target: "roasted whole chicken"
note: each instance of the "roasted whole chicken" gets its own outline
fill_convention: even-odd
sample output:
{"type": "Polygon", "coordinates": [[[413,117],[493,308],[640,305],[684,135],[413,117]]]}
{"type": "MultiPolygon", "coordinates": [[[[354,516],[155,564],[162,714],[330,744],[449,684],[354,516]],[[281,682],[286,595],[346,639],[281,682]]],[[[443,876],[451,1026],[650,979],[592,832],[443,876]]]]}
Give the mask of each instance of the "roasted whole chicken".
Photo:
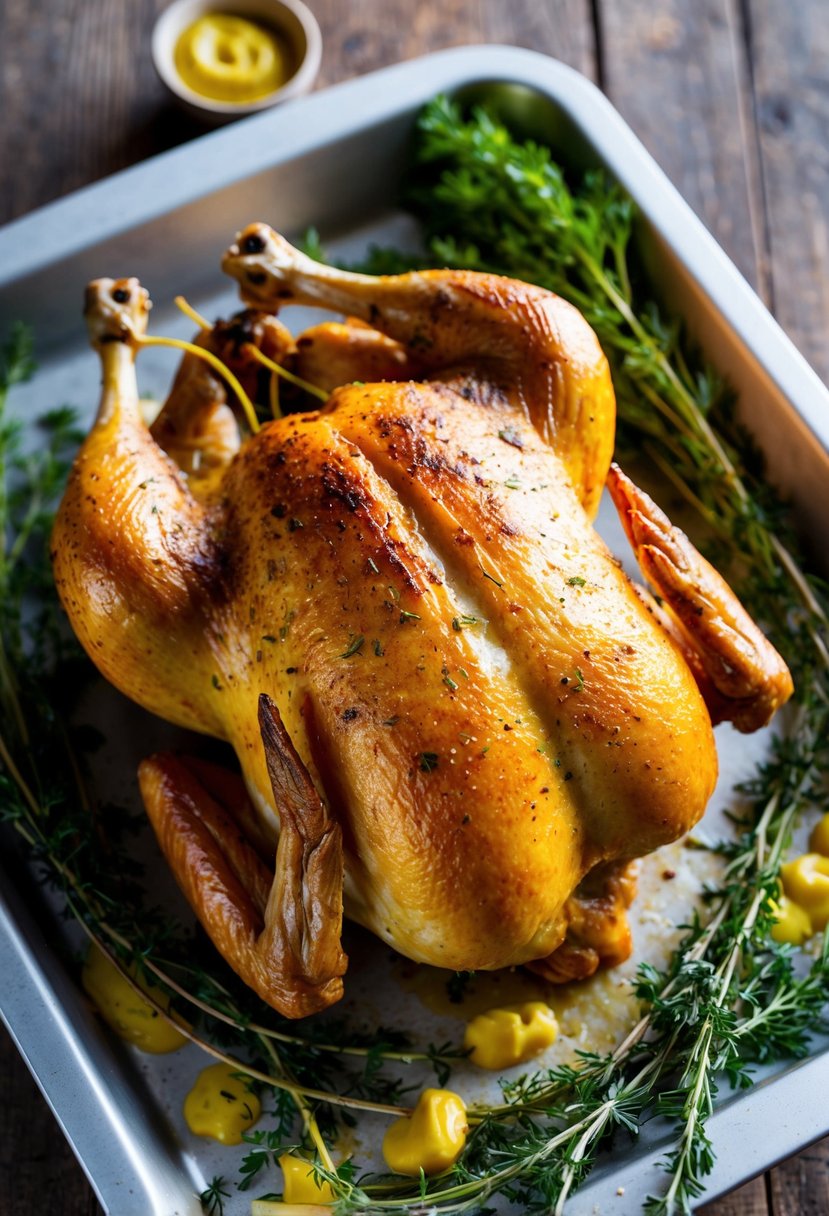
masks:
{"type": "Polygon", "coordinates": [[[101,672],[127,695],[166,720],[232,743],[243,777],[203,760],[171,754],[154,755],[140,766],[141,793],[162,847],[196,914],[226,959],[261,997],[290,1018],[321,1009],[341,997],[346,961],[339,942],[344,911],[410,959],[460,971],[528,964],[551,980],[580,979],[631,950],[626,911],[634,890],[630,861],[682,835],[702,816],[718,766],[711,724],[727,718],[747,732],[764,724],[792,692],[788,670],[721,578],[646,495],[611,460],[616,406],[607,364],[593,332],[575,309],[547,291],[505,278],[448,270],[372,279],[315,264],[263,224],[249,226],[225,255],[223,268],[239,282],[247,309],[197,338],[261,401],[259,353],[330,393],[322,408],[284,415],[245,436],[236,397],[216,370],[188,353],[152,429],[142,421],[134,369],[150,302],[137,280],[98,280],[88,287],[86,316],[104,371],[99,414],[74,466],[53,534],[54,566],[59,592],[76,632],[101,672]],[[607,484],[653,596],[632,584],[591,525],[607,484]],[[274,313],[289,301],[344,315],[293,339],[274,313]]]}

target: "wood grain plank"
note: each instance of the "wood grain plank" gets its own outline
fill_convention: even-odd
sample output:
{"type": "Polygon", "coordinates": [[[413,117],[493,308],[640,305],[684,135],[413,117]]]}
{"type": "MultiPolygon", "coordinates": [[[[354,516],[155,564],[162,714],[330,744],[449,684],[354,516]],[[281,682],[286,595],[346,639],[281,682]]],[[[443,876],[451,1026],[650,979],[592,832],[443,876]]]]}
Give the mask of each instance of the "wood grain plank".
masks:
{"type": "Polygon", "coordinates": [[[501,42],[535,49],[554,56],[593,77],[596,67],[594,30],[589,0],[549,0],[543,5],[534,0],[514,0],[507,6],[500,0],[480,0],[475,5],[466,0],[445,0],[440,4],[411,5],[410,0],[386,0],[381,10],[376,0],[353,0],[346,6],[339,0],[315,0],[314,10],[323,31],[324,53],[320,83],[328,84],[396,62],[444,48],[479,43],[501,42]]]}
{"type": "Polygon", "coordinates": [[[752,285],[766,295],[762,195],[752,109],[745,100],[748,95],[748,68],[737,0],[663,0],[658,6],[641,4],[639,0],[598,0],[602,55],[601,78],[606,92],[698,215],[717,238],[752,285]]]}
{"type": "Polygon", "coordinates": [[[770,1173],[770,1192],[773,1216],[825,1216],[829,1211],[829,1138],[807,1149],[797,1156],[784,1162],[770,1173]]]}
{"type": "Polygon", "coordinates": [[[754,92],[768,221],[774,310],[782,325],[822,377],[829,384],[829,27],[826,0],[751,0],[747,5],[747,24],[752,55],[754,92]]]}
{"type": "Polygon", "coordinates": [[[552,3],[540,3],[536,0],[513,0],[507,5],[501,0],[483,0],[481,7],[484,41],[516,45],[553,56],[595,80],[598,74],[596,34],[590,0],[556,0],[552,3]]]}
{"type": "Polygon", "coordinates": [[[0,183],[0,223],[193,135],[202,129],[170,102],[152,67],[148,34],[157,11],[164,7],[164,0],[93,0],[4,0],[0,33],[0,99],[4,120],[0,128],[0,164],[5,168],[0,183]]]}
{"type": "MultiPolygon", "coordinates": [[[[149,36],[152,22],[167,0],[6,0],[0,7],[0,104],[5,121],[0,126],[0,165],[15,167],[0,175],[0,224],[127,165],[201,134],[205,126],[179,109],[157,79],[151,62],[149,36]]],[[[596,63],[590,0],[553,0],[542,6],[531,0],[517,0],[507,8],[498,0],[446,0],[445,4],[412,6],[409,0],[356,0],[346,6],[339,0],[317,0],[313,7],[322,27],[324,51],[319,87],[445,47],[486,42],[505,42],[544,51],[594,76],[596,63]]]]}
{"type": "Polygon", "coordinates": [[[7,1216],[29,1216],[48,1211],[50,1216],[103,1216],[103,1212],[87,1180],[7,1032],[0,1023],[0,1210],[7,1216]]]}
{"type": "Polygon", "coordinates": [[[697,1216],[769,1216],[766,1180],[763,1175],[720,1199],[697,1209],[697,1216]]]}

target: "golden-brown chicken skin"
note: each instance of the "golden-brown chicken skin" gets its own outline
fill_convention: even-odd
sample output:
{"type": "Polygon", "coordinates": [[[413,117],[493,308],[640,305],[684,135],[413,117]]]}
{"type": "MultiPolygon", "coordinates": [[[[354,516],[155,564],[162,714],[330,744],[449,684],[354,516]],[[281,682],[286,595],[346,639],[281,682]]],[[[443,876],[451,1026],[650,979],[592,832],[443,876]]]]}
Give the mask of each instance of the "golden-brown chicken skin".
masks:
{"type": "MultiPolygon", "coordinates": [[[[328,305],[374,325],[311,330],[318,367],[329,342],[337,378],[361,381],[364,368],[419,378],[339,385],[320,410],[279,418],[242,443],[213,443],[210,480],[198,495],[140,421],[132,362],[142,327],[142,289],[104,281],[93,288],[93,331],[105,368],[100,415],[76,462],[54,532],[55,573],[63,602],[84,645],[107,678],[154,713],[232,743],[250,796],[171,756],[152,757],[142,768],[142,791],[163,848],[208,932],[246,981],[287,1015],[298,1016],[338,999],[345,960],[338,948],[343,884],[345,912],[413,960],[464,971],[532,963],[553,979],[585,974],[630,949],[624,912],[632,894],[625,863],[685,833],[701,816],[717,777],[709,701],[748,730],[766,720],[792,689],[785,668],[716,574],[646,496],[614,467],[609,485],[642,564],[667,598],[659,619],[591,526],[613,445],[613,399],[607,366],[592,333],[576,312],[546,292],[489,276],[444,272],[372,281],[313,266],[263,226],[253,226],[226,259],[253,306],[272,309],[285,297],[328,305]],[[275,878],[265,853],[279,834],[275,878]]],[[[226,397],[220,381],[194,391],[209,446],[210,414],[226,397]]],[[[179,384],[154,432],[188,427],[179,384]]],[[[283,344],[285,361],[302,360],[301,339],[283,344]]]]}

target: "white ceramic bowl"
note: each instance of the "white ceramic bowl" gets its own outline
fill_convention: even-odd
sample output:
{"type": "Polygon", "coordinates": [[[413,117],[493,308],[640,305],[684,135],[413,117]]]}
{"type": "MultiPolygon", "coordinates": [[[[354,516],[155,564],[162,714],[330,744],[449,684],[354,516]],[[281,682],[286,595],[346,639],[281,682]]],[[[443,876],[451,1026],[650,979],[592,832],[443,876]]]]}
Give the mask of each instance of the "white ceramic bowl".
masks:
{"type": "Polygon", "coordinates": [[[162,81],[185,108],[206,121],[219,124],[257,112],[310,91],[319,71],[322,49],[322,38],[317,20],[302,0],[175,0],[158,18],[152,33],[152,56],[155,67],[162,81]],[[294,70],[283,86],[249,104],[212,100],[190,89],[179,76],[174,60],[176,44],[183,31],[202,16],[213,12],[248,17],[272,28],[283,37],[290,53],[294,70]]]}

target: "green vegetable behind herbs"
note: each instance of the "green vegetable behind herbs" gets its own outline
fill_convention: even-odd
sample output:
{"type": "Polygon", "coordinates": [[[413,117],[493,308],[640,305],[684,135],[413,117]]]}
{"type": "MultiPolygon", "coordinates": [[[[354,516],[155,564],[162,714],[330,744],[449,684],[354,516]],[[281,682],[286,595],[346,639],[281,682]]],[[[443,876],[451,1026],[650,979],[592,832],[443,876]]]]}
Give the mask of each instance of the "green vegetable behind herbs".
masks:
{"type": "MultiPolygon", "coordinates": [[[[52,416],[48,454],[21,464],[18,433],[4,422],[0,431],[0,504],[3,652],[0,658],[4,813],[47,866],[83,925],[121,960],[136,959],[169,987],[196,1026],[194,1033],[251,1055],[270,1085],[275,1126],[254,1131],[242,1171],[245,1187],[296,1133],[296,1110],[319,1171],[336,1188],[340,1211],[403,1212],[422,1202],[441,1212],[476,1212],[492,1193],[504,1193],[525,1211],[560,1211],[613,1131],[634,1133],[653,1114],[668,1115],[677,1129],[666,1193],[650,1201],[650,1212],[688,1211],[712,1162],[704,1125],[721,1077],[745,1086],[753,1062],[804,1055],[826,999],[829,962],[825,949],[804,978],[795,976],[791,950],[768,939],[779,864],[799,812],[809,805],[828,805],[825,777],[829,762],[829,665],[825,646],[827,589],[800,571],[780,506],[758,478],[755,452],[734,422],[729,395],[715,374],[692,353],[678,323],[668,323],[636,286],[630,244],[634,210],[619,189],[590,174],[574,192],[546,149],[515,143],[505,129],[479,111],[469,120],[440,98],[426,109],[419,125],[410,202],[427,227],[428,261],[492,270],[542,283],[575,302],[596,328],[613,365],[624,442],[635,441],[689,500],[718,541],[720,564],[729,564],[754,614],[767,623],[795,673],[798,702],[790,728],[748,788],[735,839],[718,846],[728,862],[723,884],[710,896],[707,918],[694,923],[665,974],[643,967],[638,978],[643,1018],[614,1052],[503,1084],[503,1104],[469,1111],[472,1131],[464,1158],[450,1173],[434,1180],[356,1178],[349,1162],[334,1172],[323,1136],[333,1132],[332,1112],[400,1101],[402,1086],[383,1066],[419,1058],[433,1063],[444,1085],[455,1050],[444,1045],[413,1053],[400,1040],[370,1043],[329,1021],[303,1035],[261,1006],[210,953],[202,966],[193,943],[177,934],[162,915],[143,908],[129,857],[100,813],[92,823],[70,734],[54,696],[53,674],[63,654],[42,546],[72,439],[69,415],[52,416]],[[45,615],[24,631],[21,603],[29,592],[44,596],[45,615]],[[348,1073],[341,1057],[363,1057],[363,1071],[348,1073]],[[22,552],[37,543],[42,560],[21,562],[22,552]]],[[[8,389],[31,372],[30,353],[21,332],[0,365],[0,412],[8,389]]],[[[222,1212],[224,1179],[215,1179],[203,1196],[207,1210],[222,1212]]],[[[388,251],[374,255],[374,269],[401,269],[400,257],[388,251]]]]}

